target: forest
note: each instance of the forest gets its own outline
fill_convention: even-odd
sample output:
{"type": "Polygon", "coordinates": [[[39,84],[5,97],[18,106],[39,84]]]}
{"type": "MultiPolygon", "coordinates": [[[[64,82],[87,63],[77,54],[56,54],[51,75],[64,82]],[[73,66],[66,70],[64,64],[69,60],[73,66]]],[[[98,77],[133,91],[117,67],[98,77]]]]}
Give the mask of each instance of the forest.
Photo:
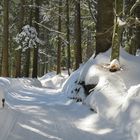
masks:
{"type": "Polygon", "coordinates": [[[119,59],[119,48],[121,47],[131,54],[136,55],[140,46],[139,38],[140,34],[139,27],[139,19],[140,15],[139,8],[139,0],[117,0],[113,1],[109,0],[105,2],[102,0],[99,1],[95,0],[88,0],[84,1],[76,0],[53,0],[49,1],[43,0],[2,0],[0,3],[0,22],[1,28],[0,46],[1,76],[10,77],[34,77],[41,76],[50,71],[55,71],[59,74],[63,69],[67,69],[69,74],[74,70],[78,68],[80,64],[85,63],[94,53],[96,57],[100,52],[104,52],[110,48],[112,48],[111,56],[111,60],[115,59],[119,59]]]}
{"type": "Polygon", "coordinates": [[[140,48],[140,0],[1,0],[0,5],[0,96],[0,132],[0,140],[94,140],[140,140],[140,48]]]}

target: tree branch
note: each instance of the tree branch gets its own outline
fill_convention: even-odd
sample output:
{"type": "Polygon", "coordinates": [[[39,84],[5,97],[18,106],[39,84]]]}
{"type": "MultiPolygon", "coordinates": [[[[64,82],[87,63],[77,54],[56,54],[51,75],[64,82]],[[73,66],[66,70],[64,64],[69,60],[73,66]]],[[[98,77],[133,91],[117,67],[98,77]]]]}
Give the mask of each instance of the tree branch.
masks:
{"type": "Polygon", "coordinates": [[[140,0],[137,0],[130,10],[130,15],[133,13],[136,8],[136,7],[140,5],[140,0]]]}

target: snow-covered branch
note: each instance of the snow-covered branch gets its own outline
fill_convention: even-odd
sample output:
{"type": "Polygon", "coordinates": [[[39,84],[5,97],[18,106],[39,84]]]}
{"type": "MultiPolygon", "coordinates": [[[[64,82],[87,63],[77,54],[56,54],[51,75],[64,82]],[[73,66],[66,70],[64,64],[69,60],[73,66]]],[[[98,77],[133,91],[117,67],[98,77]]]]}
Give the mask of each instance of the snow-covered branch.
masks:
{"type": "Polygon", "coordinates": [[[16,41],[19,45],[20,46],[16,49],[23,49],[23,51],[24,51],[29,48],[32,48],[37,46],[37,43],[42,45],[45,43],[38,38],[38,34],[35,28],[30,26],[31,25],[26,25],[22,28],[22,32],[21,32],[18,34],[17,35],[15,39],[16,41]]]}

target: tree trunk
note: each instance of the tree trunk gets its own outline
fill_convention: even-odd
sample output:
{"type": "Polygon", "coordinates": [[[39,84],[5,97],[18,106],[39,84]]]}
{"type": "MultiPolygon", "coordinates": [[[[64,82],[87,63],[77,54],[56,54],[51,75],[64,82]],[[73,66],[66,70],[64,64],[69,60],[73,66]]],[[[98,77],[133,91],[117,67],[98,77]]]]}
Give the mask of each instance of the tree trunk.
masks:
{"type": "MultiPolygon", "coordinates": [[[[16,59],[15,62],[15,77],[21,77],[21,56],[22,50],[20,49],[18,50],[16,50],[15,59],[16,59]]],[[[24,24],[24,12],[25,0],[21,0],[20,9],[19,18],[18,31],[21,32],[22,30],[22,28],[24,24]]]]}
{"type": "Polygon", "coordinates": [[[115,8],[114,23],[114,27],[112,41],[112,49],[111,56],[111,60],[115,59],[119,60],[120,48],[121,42],[120,44],[122,35],[123,27],[124,26],[120,26],[118,22],[118,17],[119,19],[122,15],[123,7],[123,1],[121,0],[115,0],[115,8]]]}
{"type": "Polygon", "coordinates": [[[92,45],[92,40],[91,31],[89,27],[87,35],[87,41],[86,54],[86,61],[93,55],[94,51],[93,44],[92,45]]]}
{"type": "MultiPolygon", "coordinates": [[[[35,49],[34,47],[33,61],[33,65],[32,78],[37,78],[38,72],[38,44],[35,49]]],[[[35,0],[36,9],[35,10],[35,21],[38,23],[39,23],[39,11],[40,13],[39,8],[40,1],[39,0],[35,0]]],[[[39,37],[39,27],[37,23],[36,25],[35,23],[36,32],[37,31],[39,37]]]]}
{"type": "Polygon", "coordinates": [[[70,36],[69,23],[69,0],[66,0],[66,15],[67,19],[66,23],[67,33],[67,64],[68,74],[70,75],[71,61],[71,53],[70,49],[71,51],[70,46],[70,36]]]}
{"type": "Polygon", "coordinates": [[[76,0],[78,1],[75,1],[75,69],[78,69],[80,65],[82,62],[82,54],[81,39],[81,20],[80,5],[80,0],[76,0]]]}
{"type": "MultiPolygon", "coordinates": [[[[58,35],[58,42],[57,55],[57,74],[60,74],[61,72],[61,39],[59,33],[58,35]]],[[[62,0],[59,0],[59,13],[58,26],[58,31],[61,32],[61,24],[62,20],[61,22],[62,10],[62,0]]]]}
{"type": "MultiPolygon", "coordinates": [[[[136,38],[137,32],[135,36],[134,31],[135,30],[133,26],[129,26],[128,28],[127,26],[127,44],[126,42],[125,46],[130,54],[135,54],[136,46],[136,38]]],[[[136,0],[124,0],[124,13],[126,18],[127,16],[127,18],[133,15],[130,14],[130,11],[133,5],[135,4],[136,0]]]]}
{"type": "MultiPolygon", "coordinates": [[[[136,50],[139,49],[140,49],[140,26],[136,26],[136,50]]],[[[140,22],[140,6],[138,5],[136,9],[136,16],[140,22]]]]}
{"type": "Polygon", "coordinates": [[[3,7],[4,11],[4,18],[3,16],[4,20],[4,24],[3,35],[3,46],[2,50],[3,48],[2,53],[2,76],[4,77],[8,77],[9,75],[9,69],[8,65],[9,65],[8,59],[9,61],[8,57],[8,53],[9,39],[9,0],[4,0],[4,9],[3,7]]]}
{"type": "MultiPolygon", "coordinates": [[[[30,58],[31,54],[29,53],[31,53],[31,49],[29,48],[27,48],[25,52],[25,61],[23,70],[23,74],[25,77],[29,77],[30,73],[30,58]]],[[[29,23],[31,27],[32,25],[33,11],[31,6],[30,8],[31,8],[30,10],[29,23]]],[[[31,5],[33,5],[33,0],[31,0],[31,5]]]]}
{"type": "Polygon", "coordinates": [[[97,15],[98,13],[97,17],[96,32],[96,54],[97,56],[100,52],[104,52],[106,51],[111,47],[112,43],[112,37],[114,21],[113,6],[114,2],[111,0],[105,0],[107,1],[102,0],[98,0],[97,7],[97,15]]]}

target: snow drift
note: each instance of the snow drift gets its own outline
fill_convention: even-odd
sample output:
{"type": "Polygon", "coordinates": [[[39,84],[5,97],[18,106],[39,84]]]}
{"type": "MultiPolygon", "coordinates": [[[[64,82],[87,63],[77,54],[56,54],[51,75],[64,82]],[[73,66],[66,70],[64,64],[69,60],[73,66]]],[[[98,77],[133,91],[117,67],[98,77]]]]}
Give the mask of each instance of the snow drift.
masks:
{"type": "Polygon", "coordinates": [[[48,73],[42,77],[40,78],[39,79],[43,87],[54,89],[60,89],[61,88],[63,84],[66,80],[68,78],[68,74],[65,72],[64,72],[60,75],[56,75],[56,73],[55,72],[51,72],[49,73],[48,73]]]}
{"type": "Polygon", "coordinates": [[[66,84],[67,85],[63,87],[66,94],[67,92],[69,97],[70,95],[75,97],[83,95],[83,91],[78,93],[74,92],[77,86],[78,86],[78,82],[74,82],[77,81],[84,81],[85,85],[92,84],[98,84],[90,94],[89,96],[82,98],[83,102],[83,103],[87,104],[91,108],[96,111],[100,118],[111,123],[120,129],[124,134],[130,137],[126,139],[136,140],[140,140],[140,130],[139,132],[140,124],[140,70],[140,57],[133,56],[129,54],[126,52],[121,48],[120,53],[121,51],[120,58],[120,64],[117,64],[119,68],[118,71],[114,72],[110,72],[109,70],[109,66],[111,66],[110,61],[109,63],[110,57],[110,50],[105,53],[100,54],[94,59],[92,56],[87,62],[84,66],[71,75],[69,79],[67,80],[66,84]]]}

